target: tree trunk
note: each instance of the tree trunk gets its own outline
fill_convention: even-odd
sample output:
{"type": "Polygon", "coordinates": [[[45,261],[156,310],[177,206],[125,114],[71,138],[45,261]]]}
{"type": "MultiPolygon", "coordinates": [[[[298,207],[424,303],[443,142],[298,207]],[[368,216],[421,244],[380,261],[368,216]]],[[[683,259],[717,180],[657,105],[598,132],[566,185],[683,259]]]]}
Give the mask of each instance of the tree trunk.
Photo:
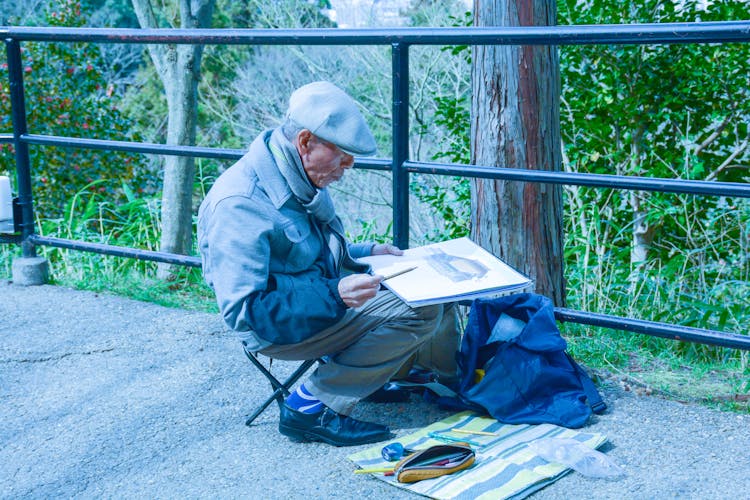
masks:
{"type": "MultiPolygon", "coordinates": [[[[473,51],[472,78],[472,163],[478,165],[547,170],[561,170],[559,115],[560,81],[559,59],[556,47],[538,46],[475,46],[473,51]]],[[[536,292],[551,297],[557,306],[565,306],[565,289],[563,273],[562,188],[554,185],[512,181],[475,179],[472,183],[472,239],[535,280],[536,292]]],[[[474,0],[475,26],[517,26],[554,25],[556,20],[556,2],[547,0],[474,0]]]]}
{"type": "MultiPolygon", "coordinates": [[[[167,145],[189,145],[195,143],[197,119],[197,86],[199,75],[191,70],[200,59],[200,54],[196,52],[199,47],[184,45],[168,48],[169,53],[168,58],[173,57],[176,62],[175,66],[169,66],[161,78],[165,85],[168,107],[167,145]]],[[[186,254],[191,250],[192,238],[192,200],[194,176],[194,161],[193,157],[167,156],[164,162],[164,175],[161,212],[162,218],[161,250],[165,252],[186,254]]],[[[161,271],[166,271],[165,267],[160,265],[160,277],[164,277],[161,271]]]]}
{"type": "MultiPolygon", "coordinates": [[[[635,271],[640,270],[644,268],[648,258],[648,253],[653,243],[654,235],[654,227],[650,225],[648,220],[649,212],[645,207],[649,195],[642,191],[633,191],[630,195],[630,204],[633,211],[633,246],[631,250],[631,269],[635,271]]],[[[634,279],[638,279],[637,275],[634,275],[634,279]]]]}
{"type": "MultiPolygon", "coordinates": [[[[636,284],[639,280],[639,271],[643,270],[647,262],[649,250],[653,242],[655,228],[649,224],[648,200],[650,195],[644,191],[630,191],[629,201],[633,214],[632,232],[633,236],[633,245],[631,249],[631,283],[636,284]]],[[[632,133],[632,139],[629,170],[628,175],[638,171],[641,164],[641,146],[645,127],[640,126],[632,133]]]]}
{"type": "MultiPolygon", "coordinates": [[[[197,121],[197,89],[200,78],[200,68],[203,46],[199,45],[148,45],[149,53],[164,86],[167,98],[168,114],[167,145],[193,145],[195,141],[197,121]]],[[[161,250],[168,253],[189,254],[192,243],[192,200],[194,177],[194,159],[190,157],[166,156],[164,166],[161,218],[161,250]]],[[[211,16],[215,0],[179,0],[179,23],[172,22],[172,27],[191,29],[210,27],[211,16]]],[[[150,0],[132,0],[141,28],[159,28],[150,0]]],[[[173,266],[166,264],[160,264],[157,276],[162,279],[171,279],[173,266]]]]}

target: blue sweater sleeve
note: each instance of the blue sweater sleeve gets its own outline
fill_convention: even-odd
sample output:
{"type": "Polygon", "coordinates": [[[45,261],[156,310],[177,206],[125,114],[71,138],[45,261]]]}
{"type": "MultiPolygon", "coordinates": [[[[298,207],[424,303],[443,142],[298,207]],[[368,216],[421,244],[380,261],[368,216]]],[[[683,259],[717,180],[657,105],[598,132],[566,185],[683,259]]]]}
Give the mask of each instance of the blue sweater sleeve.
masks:
{"type": "Polygon", "coordinates": [[[353,258],[357,259],[361,257],[371,256],[375,243],[349,243],[348,247],[350,254],[353,258]]]}
{"type": "Polygon", "coordinates": [[[257,336],[274,344],[294,344],[312,336],[339,321],[343,316],[347,308],[337,292],[339,278],[329,280],[313,270],[298,275],[276,274],[269,276],[268,289],[252,293],[247,300],[248,323],[251,324],[257,336]]]}

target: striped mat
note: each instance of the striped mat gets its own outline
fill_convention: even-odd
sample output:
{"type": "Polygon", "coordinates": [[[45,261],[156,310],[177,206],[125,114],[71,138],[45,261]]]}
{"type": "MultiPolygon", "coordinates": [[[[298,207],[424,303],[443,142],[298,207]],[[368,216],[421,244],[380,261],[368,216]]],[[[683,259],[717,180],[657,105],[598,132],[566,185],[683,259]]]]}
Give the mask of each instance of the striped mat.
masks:
{"type": "MultiPolygon", "coordinates": [[[[595,449],[605,443],[606,438],[603,434],[583,432],[550,424],[528,425],[515,425],[503,424],[489,417],[483,417],[471,412],[462,412],[435,423],[416,432],[396,439],[406,448],[423,449],[443,442],[427,436],[432,432],[438,435],[462,439],[470,442],[476,453],[476,462],[473,467],[453,474],[409,484],[399,483],[394,477],[376,473],[376,477],[393,485],[434,499],[454,499],[458,500],[523,498],[553,482],[571,470],[564,465],[548,462],[528,449],[527,444],[537,439],[548,437],[575,439],[595,449]],[[496,435],[458,433],[449,429],[490,432],[496,435]]],[[[376,446],[347,457],[361,468],[375,468],[393,466],[381,458],[381,450],[385,443],[376,446]]]]}

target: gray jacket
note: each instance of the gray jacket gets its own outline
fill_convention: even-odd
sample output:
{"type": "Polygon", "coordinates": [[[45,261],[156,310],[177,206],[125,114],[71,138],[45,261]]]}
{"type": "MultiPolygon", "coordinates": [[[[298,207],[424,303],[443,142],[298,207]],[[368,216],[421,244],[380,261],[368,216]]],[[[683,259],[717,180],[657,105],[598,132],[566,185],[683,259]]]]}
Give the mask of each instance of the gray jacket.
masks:
{"type": "Polygon", "coordinates": [[[370,271],[368,266],[353,259],[371,254],[372,244],[349,245],[339,269],[331,269],[327,253],[330,252],[317,222],[294,197],[286,181],[279,171],[267,145],[272,130],[266,130],[252,143],[247,154],[218,178],[200,206],[198,217],[198,241],[205,279],[215,292],[220,310],[226,324],[241,335],[255,351],[271,344],[293,344],[311,336],[336,323],[345,314],[346,307],[338,293],[338,283],[344,274],[370,271]]]}

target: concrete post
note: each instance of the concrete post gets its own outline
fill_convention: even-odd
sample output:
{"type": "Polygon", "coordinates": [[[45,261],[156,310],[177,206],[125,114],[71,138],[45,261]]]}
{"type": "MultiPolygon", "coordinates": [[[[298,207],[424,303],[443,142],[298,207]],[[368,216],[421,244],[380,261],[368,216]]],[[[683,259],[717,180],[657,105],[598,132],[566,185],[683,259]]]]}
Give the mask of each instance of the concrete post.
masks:
{"type": "Polygon", "coordinates": [[[20,257],[13,260],[12,267],[12,279],[14,284],[24,286],[42,285],[47,283],[49,276],[49,265],[47,260],[42,257],[20,257]]]}

